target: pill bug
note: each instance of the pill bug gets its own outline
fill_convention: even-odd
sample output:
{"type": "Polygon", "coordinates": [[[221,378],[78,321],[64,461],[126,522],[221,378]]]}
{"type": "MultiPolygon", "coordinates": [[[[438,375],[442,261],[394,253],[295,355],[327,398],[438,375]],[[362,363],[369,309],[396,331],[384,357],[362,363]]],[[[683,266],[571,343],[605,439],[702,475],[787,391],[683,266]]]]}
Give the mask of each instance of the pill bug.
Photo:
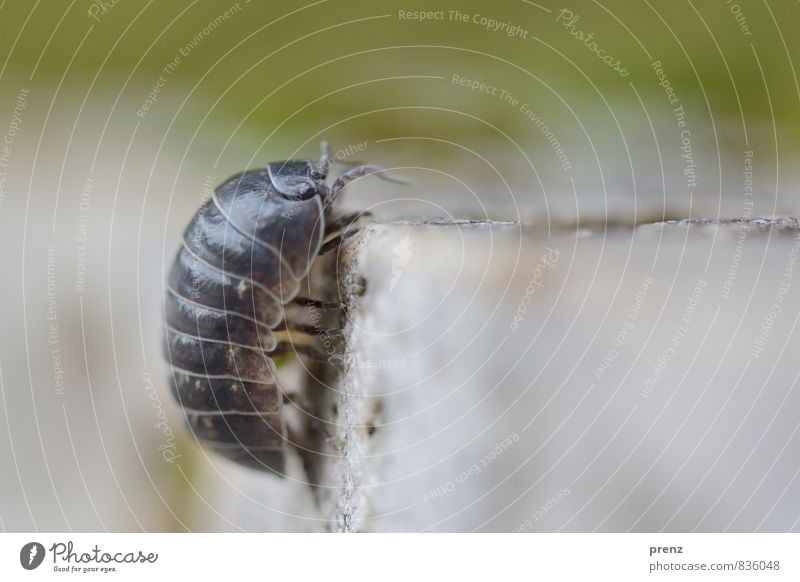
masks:
{"type": "Polygon", "coordinates": [[[309,333],[308,327],[291,316],[288,304],[323,306],[322,302],[298,298],[301,282],[307,276],[316,258],[341,243],[343,230],[364,213],[336,213],[334,204],[347,183],[371,173],[388,180],[401,182],[376,165],[361,165],[341,174],[329,188],[325,182],[333,161],[324,142],[320,161],[296,160],[270,163],[264,168],[238,173],[220,185],[190,220],[167,278],[164,301],[165,340],[164,353],[171,368],[170,387],[174,397],[183,409],[189,429],[203,445],[243,465],[282,474],[289,440],[283,412],[283,392],[277,380],[274,356],[294,350],[314,356],[323,355],[310,344],[297,345],[278,339],[281,330],[309,333]]]}

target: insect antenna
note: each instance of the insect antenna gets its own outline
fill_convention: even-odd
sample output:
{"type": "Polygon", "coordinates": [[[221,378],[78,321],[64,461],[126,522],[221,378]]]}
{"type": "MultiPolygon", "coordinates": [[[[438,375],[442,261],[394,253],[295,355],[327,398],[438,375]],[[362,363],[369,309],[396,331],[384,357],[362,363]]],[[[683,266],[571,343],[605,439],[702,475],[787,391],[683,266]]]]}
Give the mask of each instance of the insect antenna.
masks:
{"type": "Polygon", "coordinates": [[[391,173],[384,168],[376,165],[363,165],[352,169],[341,175],[334,183],[331,188],[331,192],[327,202],[332,203],[341,192],[347,184],[359,178],[370,175],[374,175],[386,181],[407,185],[409,182],[391,173]]]}
{"type": "Polygon", "coordinates": [[[318,168],[321,179],[327,177],[329,169],[331,168],[334,162],[331,156],[330,147],[328,141],[320,141],[320,147],[321,153],[318,168]]]}

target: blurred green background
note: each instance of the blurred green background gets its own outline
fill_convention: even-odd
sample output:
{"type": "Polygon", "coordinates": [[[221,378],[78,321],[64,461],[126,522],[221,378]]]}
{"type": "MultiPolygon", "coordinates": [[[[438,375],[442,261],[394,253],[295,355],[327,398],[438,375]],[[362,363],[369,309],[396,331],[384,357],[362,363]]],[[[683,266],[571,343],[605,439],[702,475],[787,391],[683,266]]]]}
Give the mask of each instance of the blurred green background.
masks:
{"type": "MultiPolygon", "coordinates": [[[[41,138],[63,123],[66,140],[46,139],[69,158],[67,164],[96,165],[96,152],[109,148],[130,150],[128,161],[148,159],[179,178],[199,177],[188,190],[170,188],[170,196],[199,192],[207,175],[217,182],[241,168],[288,157],[315,156],[319,139],[328,139],[335,147],[370,142],[369,160],[407,167],[436,166],[447,175],[460,174],[473,191],[495,192],[507,188],[523,196],[486,205],[443,203],[448,213],[536,221],[543,212],[548,222],[559,212],[547,197],[575,197],[599,219],[630,213],[632,195],[658,198],[636,221],[689,215],[741,215],[739,195],[728,209],[729,192],[739,189],[743,150],[755,150],[755,166],[765,198],[756,214],[797,213],[797,200],[781,191],[800,185],[796,172],[800,89],[794,64],[799,60],[800,5],[795,2],[672,2],[578,1],[566,4],[520,0],[494,3],[370,3],[328,0],[302,5],[285,2],[120,2],[6,3],[3,8],[3,104],[9,110],[20,86],[32,89],[27,126],[41,121],[41,138]],[[672,108],[683,106],[699,172],[698,200],[689,201],[681,176],[680,133],[672,108]],[[628,73],[624,77],[604,63],[591,48],[617,59],[628,73]],[[492,89],[472,89],[453,82],[454,74],[492,89]],[[76,142],[93,149],[89,160],[77,161],[76,142]],[[472,160],[465,147],[488,160],[489,170],[472,160]],[[667,83],[678,99],[670,104],[662,82],[667,83]],[[407,17],[414,12],[434,13],[435,18],[407,17]],[[573,172],[561,172],[561,163],[568,163],[573,172]],[[529,110],[543,127],[524,116],[529,110]],[[487,176],[496,171],[507,183],[487,176]],[[654,69],[659,62],[666,80],[654,69]]],[[[426,188],[449,200],[448,185],[433,181],[426,188]]],[[[428,212],[415,209],[392,212],[393,216],[428,212]]],[[[574,221],[575,208],[568,208],[561,218],[574,221]]]]}
{"type": "MultiPolygon", "coordinates": [[[[496,100],[476,92],[452,90],[447,80],[410,80],[402,76],[445,76],[460,71],[547,107],[558,93],[580,114],[604,106],[601,95],[613,106],[615,93],[630,94],[629,82],[644,94],[654,90],[653,58],[662,61],[677,94],[697,99],[709,113],[772,122],[789,132],[799,116],[797,75],[791,64],[800,58],[797,40],[800,11],[797,2],[659,2],[612,0],[600,2],[576,0],[566,4],[543,1],[536,5],[522,1],[440,3],[323,1],[304,5],[288,2],[120,2],[102,9],[92,2],[7,2],[3,5],[0,44],[6,59],[3,80],[32,78],[34,84],[97,90],[108,86],[143,101],[162,70],[208,25],[229,10],[234,11],[190,51],[162,89],[156,110],[182,103],[176,126],[195,128],[200,120],[267,132],[284,123],[277,136],[293,130],[326,127],[329,122],[373,110],[401,107],[439,107],[468,111],[512,135],[527,133],[512,107],[497,107],[496,100]],[[477,14],[526,29],[527,39],[513,38],[475,23],[448,19],[422,22],[398,18],[398,10],[457,10],[470,16],[477,14]],[[626,64],[631,76],[622,79],[554,21],[562,7],[581,17],[576,28],[593,33],[600,46],[626,64]]],[[[473,134],[491,131],[460,116],[403,109],[380,115],[366,115],[348,122],[348,132],[370,139],[401,133],[473,134]]],[[[113,107],[117,91],[109,91],[107,108],[113,107]]]]}

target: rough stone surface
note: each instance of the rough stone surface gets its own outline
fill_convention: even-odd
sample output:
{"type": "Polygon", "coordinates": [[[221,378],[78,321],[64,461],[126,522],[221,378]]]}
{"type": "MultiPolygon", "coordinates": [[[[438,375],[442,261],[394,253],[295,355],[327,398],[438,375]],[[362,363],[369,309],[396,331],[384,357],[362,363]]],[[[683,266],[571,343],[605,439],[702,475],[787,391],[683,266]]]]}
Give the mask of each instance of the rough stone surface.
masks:
{"type": "Polygon", "coordinates": [[[783,531],[800,529],[800,451],[796,354],[800,289],[796,280],[800,245],[796,220],[719,223],[675,222],[595,232],[571,229],[549,233],[515,224],[389,224],[372,226],[353,244],[345,264],[367,282],[364,296],[351,297],[350,358],[342,386],[347,395],[340,420],[357,440],[349,446],[347,464],[355,481],[345,493],[353,529],[365,531],[783,531]]]}

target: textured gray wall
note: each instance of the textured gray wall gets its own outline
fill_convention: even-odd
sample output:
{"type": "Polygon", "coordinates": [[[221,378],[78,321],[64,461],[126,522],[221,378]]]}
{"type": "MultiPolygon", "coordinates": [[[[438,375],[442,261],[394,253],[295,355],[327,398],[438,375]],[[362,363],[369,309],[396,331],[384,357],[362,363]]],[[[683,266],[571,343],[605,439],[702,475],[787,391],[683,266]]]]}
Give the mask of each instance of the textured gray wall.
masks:
{"type": "Polygon", "coordinates": [[[356,268],[367,280],[367,292],[351,325],[353,360],[346,380],[359,425],[377,427],[371,435],[360,429],[357,528],[381,531],[796,531],[800,522],[800,453],[796,353],[799,306],[797,283],[800,236],[795,220],[768,226],[762,224],[692,225],[684,223],[616,229],[608,232],[563,230],[546,235],[536,228],[491,224],[377,226],[369,229],[355,255],[356,268]]]}

